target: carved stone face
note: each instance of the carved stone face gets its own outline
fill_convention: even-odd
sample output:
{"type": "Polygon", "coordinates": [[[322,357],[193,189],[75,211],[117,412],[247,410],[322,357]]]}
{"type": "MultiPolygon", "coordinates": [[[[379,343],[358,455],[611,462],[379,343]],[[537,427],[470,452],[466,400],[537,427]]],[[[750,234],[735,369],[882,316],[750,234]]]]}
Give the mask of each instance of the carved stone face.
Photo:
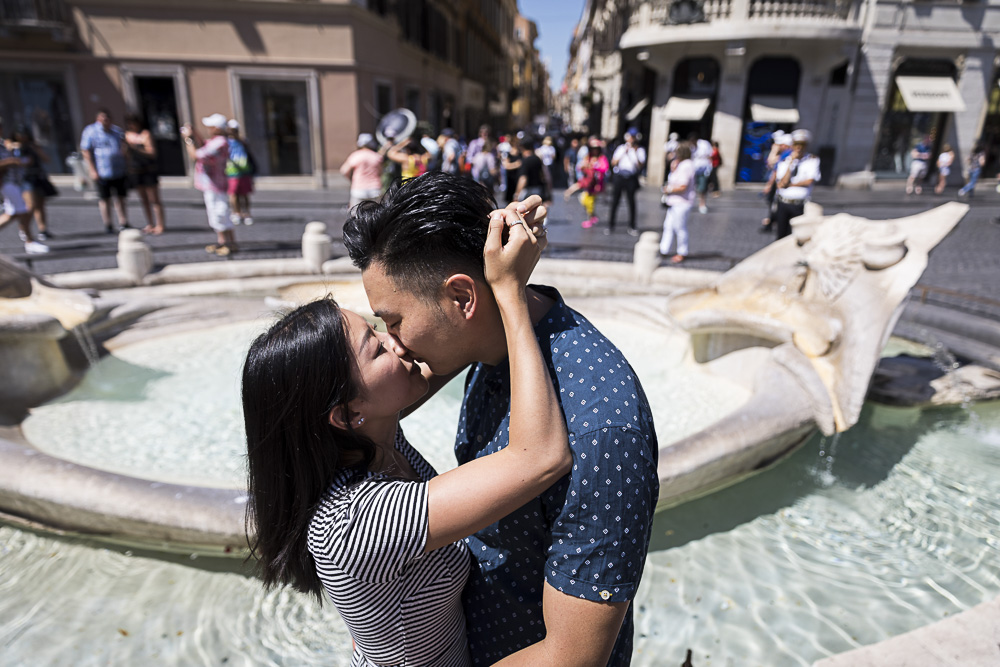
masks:
{"type": "Polygon", "coordinates": [[[706,362],[749,346],[782,347],[779,363],[786,366],[794,356],[794,374],[813,372],[828,394],[817,399],[824,401],[838,430],[849,427],[856,419],[871,375],[900,303],[925,268],[927,254],[968,211],[963,204],[949,204],[905,220],[871,221],[845,214],[825,217],[815,212],[793,220],[793,237],[771,244],[721,276],[713,286],[673,296],[668,305],[669,314],[692,335],[695,350],[713,350],[706,362]]]}

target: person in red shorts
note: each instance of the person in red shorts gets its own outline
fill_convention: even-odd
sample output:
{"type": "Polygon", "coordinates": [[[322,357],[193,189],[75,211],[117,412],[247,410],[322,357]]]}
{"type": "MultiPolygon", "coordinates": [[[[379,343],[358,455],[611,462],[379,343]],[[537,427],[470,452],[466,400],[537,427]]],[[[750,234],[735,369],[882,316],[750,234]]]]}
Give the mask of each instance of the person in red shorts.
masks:
{"type": "Polygon", "coordinates": [[[249,196],[253,191],[253,178],[256,171],[256,166],[248,147],[240,136],[240,126],[237,120],[231,118],[228,122],[228,135],[229,157],[227,161],[225,173],[228,179],[228,193],[230,201],[230,218],[234,225],[244,224],[253,225],[250,209],[250,200],[249,196]]]}

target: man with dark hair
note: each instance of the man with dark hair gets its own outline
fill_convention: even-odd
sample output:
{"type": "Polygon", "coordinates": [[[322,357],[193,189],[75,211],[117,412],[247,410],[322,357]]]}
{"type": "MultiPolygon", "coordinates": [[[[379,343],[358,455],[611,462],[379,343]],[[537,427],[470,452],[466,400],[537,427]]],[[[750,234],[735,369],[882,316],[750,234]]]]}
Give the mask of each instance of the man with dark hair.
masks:
{"type": "Polygon", "coordinates": [[[522,156],[520,169],[516,173],[517,179],[513,199],[517,202],[535,194],[544,200],[547,190],[551,190],[551,184],[548,173],[541,159],[535,152],[535,144],[531,139],[523,141],[521,146],[522,156]]]}
{"type": "MultiPolygon", "coordinates": [[[[657,444],[651,412],[636,375],[621,353],[586,319],[568,307],[555,289],[534,285],[528,288],[529,309],[554,383],[559,387],[575,462],[573,471],[529,504],[466,540],[476,559],[464,597],[472,663],[488,665],[518,651],[525,662],[550,666],[592,664],[629,665],[633,630],[631,607],[642,575],[658,493],[657,444]]],[[[380,202],[362,202],[344,227],[343,238],[352,260],[363,271],[363,282],[373,310],[404,350],[438,377],[438,385],[471,364],[456,439],[456,456],[461,464],[507,447],[510,403],[508,355],[498,307],[483,276],[483,249],[495,201],[489,191],[472,181],[443,173],[430,173],[391,188],[380,202]]],[[[510,205],[524,212],[529,225],[540,215],[537,197],[510,205]]]]}
{"type": "Polygon", "coordinates": [[[127,164],[126,160],[127,144],[123,129],[112,124],[110,113],[106,108],[100,108],[97,113],[95,122],[84,129],[81,140],[81,152],[88,166],[91,178],[97,185],[99,197],[99,211],[107,233],[113,233],[110,209],[112,193],[115,195],[114,206],[119,221],[119,231],[129,227],[125,201],[127,194],[127,164]]]}

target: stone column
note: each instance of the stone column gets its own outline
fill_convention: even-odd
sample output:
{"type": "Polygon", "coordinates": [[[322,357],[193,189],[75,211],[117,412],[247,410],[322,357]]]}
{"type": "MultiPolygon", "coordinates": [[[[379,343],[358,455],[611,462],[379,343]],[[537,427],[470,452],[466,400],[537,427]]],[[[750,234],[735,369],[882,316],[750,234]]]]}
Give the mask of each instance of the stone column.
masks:
{"type": "Polygon", "coordinates": [[[719,170],[720,187],[724,190],[731,190],[734,184],[743,127],[743,112],[746,93],[747,70],[748,66],[745,47],[740,43],[732,43],[726,46],[725,54],[721,57],[719,86],[716,98],[716,107],[713,125],[713,139],[719,142],[722,165],[719,170]]]}
{"type": "Polygon", "coordinates": [[[669,99],[671,91],[671,85],[670,76],[658,68],[657,81],[652,103],[650,130],[647,148],[647,185],[657,185],[663,182],[666,167],[663,147],[668,137],[668,122],[664,114],[666,104],[669,99]]]}
{"type": "Polygon", "coordinates": [[[988,103],[991,89],[994,84],[994,50],[977,50],[966,53],[957,86],[967,109],[953,114],[953,123],[946,136],[957,156],[949,178],[949,184],[960,184],[964,182],[963,176],[967,171],[966,160],[980,136],[985,115],[984,108],[988,103]]]}
{"type": "Polygon", "coordinates": [[[119,234],[118,243],[118,250],[116,258],[119,269],[135,284],[140,284],[145,276],[149,274],[153,266],[153,258],[151,249],[144,241],[140,229],[125,229],[119,234]]]}
{"type": "Polygon", "coordinates": [[[850,97],[851,105],[847,112],[848,118],[837,152],[838,172],[843,173],[870,170],[886,96],[891,83],[894,45],[890,43],[869,42],[863,45],[856,67],[854,88],[850,97]]]}
{"type": "Polygon", "coordinates": [[[302,239],[302,252],[303,258],[310,269],[315,273],[322,273],[323,263],[330,259],[332,252],[332,239],[326,232],[327,226],[324,222],[315,221],[307,224],[302,239]]]}

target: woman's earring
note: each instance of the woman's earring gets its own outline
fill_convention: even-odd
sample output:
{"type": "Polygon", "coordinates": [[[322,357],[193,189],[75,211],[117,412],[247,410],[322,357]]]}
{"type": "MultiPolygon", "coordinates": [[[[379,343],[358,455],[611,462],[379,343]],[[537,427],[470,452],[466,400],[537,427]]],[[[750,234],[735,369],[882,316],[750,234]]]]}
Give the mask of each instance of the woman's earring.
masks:
{"type": "Polygon", "coordinates": [[[365,419],[362,417],[358,419],[357,424],[359,426],[363,425],[365,419]]]}

